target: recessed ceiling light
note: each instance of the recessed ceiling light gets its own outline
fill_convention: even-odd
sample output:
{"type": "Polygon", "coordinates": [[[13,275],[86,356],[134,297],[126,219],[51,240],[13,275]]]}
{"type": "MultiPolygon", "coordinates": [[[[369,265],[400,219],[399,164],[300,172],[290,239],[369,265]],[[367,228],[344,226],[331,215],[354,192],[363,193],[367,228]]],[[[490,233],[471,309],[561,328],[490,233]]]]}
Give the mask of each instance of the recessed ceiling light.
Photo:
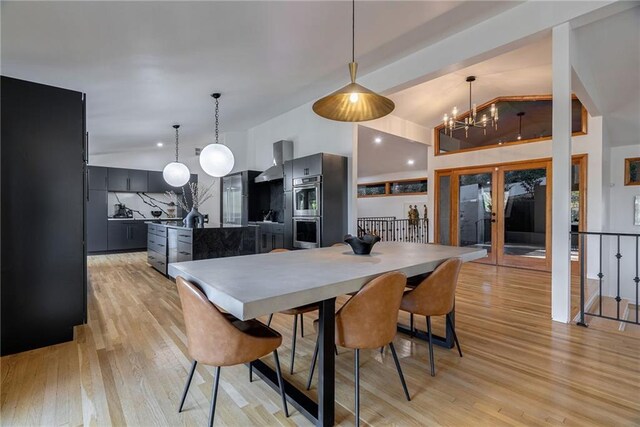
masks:
{"type": "Polygon", "coordinates": [[[382,138],[380,137],[376,137],[374,140],[375,143],[380,144],[382,142],[382,138]]]}
{"type": "Polygon", "coordinates": [[[157,142],[156,145],[158,147],[163,147],[163,142],[157,142]]]}
{"type": "Polygon", "coordinates": [[[413,159],[409,159],[408,161],[407,159],[407,164],[410,165],[414,165],[414,161],[413,159]]]}

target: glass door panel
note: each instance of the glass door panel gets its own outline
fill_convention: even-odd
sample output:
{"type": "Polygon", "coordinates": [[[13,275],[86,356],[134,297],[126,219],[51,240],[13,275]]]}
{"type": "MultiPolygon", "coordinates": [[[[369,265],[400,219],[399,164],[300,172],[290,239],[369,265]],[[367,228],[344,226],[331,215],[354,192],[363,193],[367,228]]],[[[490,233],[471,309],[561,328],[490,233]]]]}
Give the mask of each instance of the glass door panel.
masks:
{"type": "Polygon", "coordinates": [[[487,258],[480,261],[495,263],[494,235],[495,213],[493,209],[495,205],[493,187],[494,177],[491,171],[469,174],[459,174],[458,179],[458,215],[457,228],[458,246],[468,246],[486,249],[488,254],[487,258]]]}
{"type": "Polygon", "coordinates": [[[500,211],[500,227],[499,231],[500,253],[498,257],[498,264],[546,269],[547,265],[549,248],[550,194],[547,179],[548,163],[542,163],[533,167],[510,169],[509,167],[501,168],[500,178],[504,194],[500,211]]]}

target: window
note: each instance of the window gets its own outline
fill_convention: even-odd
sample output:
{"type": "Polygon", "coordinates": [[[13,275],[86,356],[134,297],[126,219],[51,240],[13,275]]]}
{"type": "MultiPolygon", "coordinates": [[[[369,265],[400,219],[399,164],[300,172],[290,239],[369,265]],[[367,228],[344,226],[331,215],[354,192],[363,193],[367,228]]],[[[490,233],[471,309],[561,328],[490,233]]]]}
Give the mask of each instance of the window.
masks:
{"type": "Polygon", "coordinates": [[[401,195],[427,194],[427,178],[420,178],[416,179],[410,179],[381,182],[362,184],[358,184],[358,197],[392,196],[401,195]]]}
{"type": "MultiPolygon", "coordinates": [[[[477,118],[481,118],[485,114],[489,117],[489,111],[491,104],[495,104],[499,113],[499,118],[496,129],[489,122],[485,128],[458,129],[450,133],[441,125],[435,128],[436,155],[441,155],[464,151],[483,149],[512,144],[549,140],[552,136],[552,96],[522,96],[520,97],[500,97],[482,105],[477,108],[477,118]]],[[[583,135],[587,133],[587,111],[575,96],[572,101],[572,135],[583,135]]],[[[470,112],[466,112],[457,117],[463,122],[470,112]]]]}

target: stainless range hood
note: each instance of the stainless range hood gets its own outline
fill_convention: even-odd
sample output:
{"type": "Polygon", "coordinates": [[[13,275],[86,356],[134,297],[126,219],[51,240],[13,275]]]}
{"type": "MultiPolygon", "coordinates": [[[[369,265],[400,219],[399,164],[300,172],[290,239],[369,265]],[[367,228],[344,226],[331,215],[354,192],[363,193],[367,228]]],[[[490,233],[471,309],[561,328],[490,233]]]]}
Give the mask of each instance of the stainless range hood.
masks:
{"type": "Polygon", "coordinates": [[[283,168],[284,162],[293,158],[293,141],[281,140],[273,143],[273,165],[256,177],[255,182],[257,183],[270,181],[278,179],[283,179],[284,175],[284,170],[283,168]]]}

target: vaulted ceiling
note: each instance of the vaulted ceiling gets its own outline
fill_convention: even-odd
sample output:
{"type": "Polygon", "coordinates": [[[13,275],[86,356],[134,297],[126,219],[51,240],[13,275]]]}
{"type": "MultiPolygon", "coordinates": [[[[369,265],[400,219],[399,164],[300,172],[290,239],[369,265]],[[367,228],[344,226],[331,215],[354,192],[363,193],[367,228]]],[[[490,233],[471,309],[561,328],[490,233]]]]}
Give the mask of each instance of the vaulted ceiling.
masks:
{"type": "MultiPolygon", "coordinates": [[[[1,8],[2,74],[86,92],[88,100],[87,116],[93,154],[146,148],[160,140],[171,142],[173,136],[172,123],[181,123],[181,141],[202,144],[211,139],[213,124],[213,103],[208,94],[221,91],[221,130],[244,130],[340,87],[348,81],[347,64],[350,59],[350,1],[288,2],[1,2],[1,8]]],[[[415,2],[393,1],[357,1],[356,6],[356,54],[362,75],[514,6],[520,2],[488,1],[437,1],[415,2]]]]}

